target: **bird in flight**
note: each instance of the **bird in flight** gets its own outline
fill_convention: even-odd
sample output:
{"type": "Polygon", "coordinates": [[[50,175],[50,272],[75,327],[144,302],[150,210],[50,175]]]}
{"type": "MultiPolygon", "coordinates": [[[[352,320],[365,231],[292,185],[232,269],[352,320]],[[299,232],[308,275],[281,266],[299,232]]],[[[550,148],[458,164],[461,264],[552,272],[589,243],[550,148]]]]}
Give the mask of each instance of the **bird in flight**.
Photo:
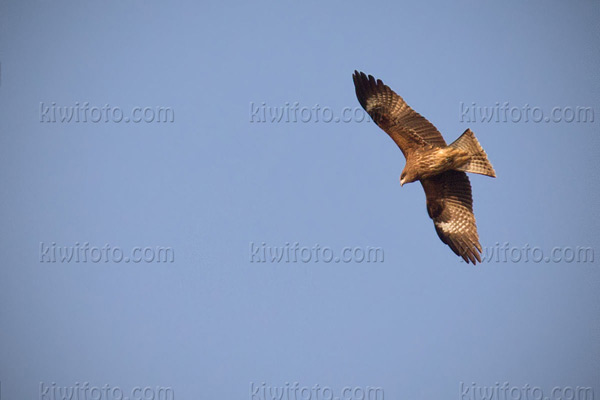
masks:
{"type": "Polygon", "coordinates": [[[437,128],[425,118],[416,112],[398,95],[380,80],[362,72],[354,71],[353,78],[357,97],[361,105],[377,125],[387,133],[398,146],[406,158],[406,163],[400,177],[401,185],[419,180],[425,192],[428,216],[433,220],[436,232],[442,241],[467,262],[481,262],[481,248],[474,215],[471,186],[466,172],[479,174],[495,177],[495,172],[485,152],[469,128],[457,139],[448,146],[437,128]]]}

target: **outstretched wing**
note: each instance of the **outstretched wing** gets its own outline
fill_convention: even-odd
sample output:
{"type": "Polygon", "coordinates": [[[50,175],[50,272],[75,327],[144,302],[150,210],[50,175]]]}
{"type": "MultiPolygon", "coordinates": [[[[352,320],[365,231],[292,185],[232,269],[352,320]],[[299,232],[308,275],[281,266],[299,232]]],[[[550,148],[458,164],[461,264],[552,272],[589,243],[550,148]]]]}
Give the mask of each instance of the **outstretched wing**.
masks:
{"type": "Polygon", "coordinates": [[[376,123],[381,128],[395,141],[405,155],[415,148],[427,145],[445,147],[446,143],[438,130],[426,119],[416,112],[398,95],[380,80],[376,80],[372,75],[368,76],[362,72],[354,71],[353,78],[357,97],[361,105],[376,123]]]}
{"type": "Polygon", "coordinates": [[[427,179],[421,180],[426,196],[428,214],[433,219],[436,231],[441,240],[449,246],[455,253],[463,258],[468,264],[469,260],[475,265],[477,261],[481,262],[481,247],[478,236],[475,218],[473,213],[471,185],[465,172],[451,170],[427,179]]]}

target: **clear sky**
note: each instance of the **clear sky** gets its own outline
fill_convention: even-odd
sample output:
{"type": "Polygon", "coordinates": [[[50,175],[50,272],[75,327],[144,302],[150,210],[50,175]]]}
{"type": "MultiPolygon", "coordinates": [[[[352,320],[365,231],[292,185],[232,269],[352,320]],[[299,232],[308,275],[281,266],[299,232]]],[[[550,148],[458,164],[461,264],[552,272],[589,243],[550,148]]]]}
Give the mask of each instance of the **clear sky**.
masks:
{"type": "Polygon", "coordinates": [[[118,387],[133,400],[135,388],[171,389],[176,399],[265,399],[256,387],[330,387],[337,398],[359,398],[365,387],[381,388],[386,399],[481,399],[477,391],[507,384],[525,399],[525,386],[541,388],[544,399],[573,398],[566,388],[591,387],[600,398],[600,232],[598,155],[600,148],[600,1],[557,1],[360,2],[350,1],[212,2],[140,0],[72,1],[68,0],[0,1],[0,252],[0,394],[3,399],[54,399],[48,387],[118,387]],[[420,184],[398,185],[404,157],[388,136],[370,121],[326,122],[311,114],[309,122],[257,122],[256,107],[326,107],[336,117],[359,106],[350,76],[356,68],[381,79],[439,128],[449,143],[470,127],[488,153],[498,177],[471,176],[479,235],[490,258],[478,266],[463,263],[436,236],[420,184]],[[172,250],[173,262],[127,262],[108,255],[100,261],[73,261],[51,260],[52,248],[102,248],[107,245],[127,256],[157,255],[160,247],[172,250]],[[261,250],[295,246],[328,248],[336,256],[357,254],[350,262],[259,260],[261,250]],[[360,254],[372,247],[383,250],[383,262],[360,262],[360,254]],[[80,122],[52,119],[63,110],[79,110],[80,122]],[[496,109],[501,113],[488,122],[479,116],[496,109]],[[594,259],[580,259],[581,249],[592,249],[594,259]],[[160,107],[173,117],[157,123],[160,107]],[[115,122],[120,116],[149,122],[115,122]],[[504,248],[498,260],[489,252],[504,248]]]}

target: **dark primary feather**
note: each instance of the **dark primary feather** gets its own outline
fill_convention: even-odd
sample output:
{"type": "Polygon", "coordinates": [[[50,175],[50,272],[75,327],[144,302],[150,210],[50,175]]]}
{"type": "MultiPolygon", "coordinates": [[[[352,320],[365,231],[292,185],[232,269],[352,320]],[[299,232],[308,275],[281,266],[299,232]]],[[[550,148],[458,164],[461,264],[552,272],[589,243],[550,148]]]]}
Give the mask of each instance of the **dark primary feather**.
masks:
{"type": "Polygon", "coordinates": [[[353,78],[357,97],[361,105],[371,117],[396,143],[405,155],[416,147],[427,145],[445,147],[446,143],[439,131],[425,118],[416,112],[398,95],[380,80],[376,80],[373,76],[367,75],[362,72],[354,71],[353,78]]]}

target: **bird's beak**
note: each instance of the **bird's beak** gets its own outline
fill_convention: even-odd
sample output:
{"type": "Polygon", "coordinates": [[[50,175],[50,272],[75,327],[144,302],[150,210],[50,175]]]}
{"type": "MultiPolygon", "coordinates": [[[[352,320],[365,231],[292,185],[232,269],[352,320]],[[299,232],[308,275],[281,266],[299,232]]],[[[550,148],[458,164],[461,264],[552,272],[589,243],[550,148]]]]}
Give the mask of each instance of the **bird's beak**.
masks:
{"type": "Polygon", "coordinates": [[[400,183],[401,187],[402,187],[404,183],[405,183],[403,179],[400,179],[400,183]]]}

